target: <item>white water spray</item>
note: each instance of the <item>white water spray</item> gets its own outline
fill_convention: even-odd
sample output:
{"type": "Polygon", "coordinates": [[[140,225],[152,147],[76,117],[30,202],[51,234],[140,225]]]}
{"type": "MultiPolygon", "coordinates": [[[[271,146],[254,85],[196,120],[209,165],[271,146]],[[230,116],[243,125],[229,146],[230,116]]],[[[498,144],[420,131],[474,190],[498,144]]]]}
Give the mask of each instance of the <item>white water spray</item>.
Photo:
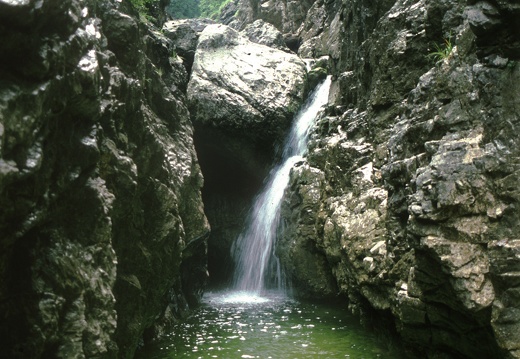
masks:
{"type": "Polygon", "coordinates": [[[285,189],[289,181],[290,169],[300,160],[307,150],[307,140],[309,130],[320,110],[327,103],[331,79],[330,75],[324,82],[319,85],[296,116],[289,135],[285,143],[281,163],[270,174],[269,180],[262,191],[256,198],[249,215],[245,230],[239,237],[235,245],[235,257],[237,261],[237,266],[235,272],[235,289],[248,292],[261,293],[265,288],[265,278],[271,276],[275,277],[277,289],[283,289],[284,282],[278,259],[274,254],[274,244],[280,219],[281,205],[285,189]]]}

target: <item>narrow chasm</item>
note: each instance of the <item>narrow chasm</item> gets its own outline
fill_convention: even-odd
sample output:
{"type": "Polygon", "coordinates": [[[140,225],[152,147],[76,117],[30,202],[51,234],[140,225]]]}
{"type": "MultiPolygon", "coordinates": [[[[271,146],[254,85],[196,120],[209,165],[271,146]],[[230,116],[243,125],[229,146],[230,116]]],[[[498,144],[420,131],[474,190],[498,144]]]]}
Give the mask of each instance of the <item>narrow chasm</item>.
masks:
{"type": "Polygon", "coordinates": [[[254,144],[242,137],[235,137],[228,135],[217,129],[198,124],[195,128],[195,147],[204,178],[204,185],[202,191],[202,196],[206,215],[210,224],[211,232],[208,242],[208,259],[209,289],[220,289],[230,287],[234,268],[234,261],[232,257],[232,245],[244,227],[247,215],[255,196],[259,191],[273,163],[276,145],[270,144],[254,144]]]}
{"type": "Polygon", "coordinates": [[[269,358],[367,358],[520,359],[520,29],[518,0],[381,0],[0,0],[0,321],[0,358],[39,358],[160,359],[176,357],[269,358]]]}

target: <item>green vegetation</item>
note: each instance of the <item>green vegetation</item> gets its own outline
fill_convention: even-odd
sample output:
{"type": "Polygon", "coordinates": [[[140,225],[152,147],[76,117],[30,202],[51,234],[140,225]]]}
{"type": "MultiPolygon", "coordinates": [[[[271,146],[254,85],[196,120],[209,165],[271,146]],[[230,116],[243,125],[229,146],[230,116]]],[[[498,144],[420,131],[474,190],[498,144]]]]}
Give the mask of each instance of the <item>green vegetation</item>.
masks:
{"type": "Polygon", "coordinates": [[[145,17],[149,16],[149,10],[153,5],[158,4],[160,0],[129,0],[132,5],[138,10],[139,14],[145,16],[145,17]]]}
{"type": "Polygon", "coordinates": [[[428,55],[428,57],[434,59],[436,63],[438,63],[448,58],[452,52],[453,48],[453,46],[450,39],[448,39],[450,38],[444,39],[444,44],[442,45],[435,44],[436,51],[433,52],[428,55]]]}
{"type": "MultiPolygon", "coordinates": [[[[170,0],[170,1],[166,8],[166,12],[174,19],[192,18],[197,18],[202,17],[217,20],[223,7],[232,0],[170,0]]],[[[141,16],[149,20],[152,12],[153,7],[159,4],[160,0],[129,0],[131,4],[135,7],[141,16]]]]}
{"type": "Polygon", "coordinates": [[[199,4],[199,0],[171,0],[169,4],[166,9],[167,13],[174,19],[192,18],[197,18],[201,15],[199,4]]]}
{"type": "Polygon", "coordinates": [[[171,17],[175,19],[190,18],[195,18],[202,17],[217,20],[223,7],[232,0],[170,0],[170,4],[168,5],[166,10],[171,17]]]}
{"type": "Polygon", "coordinates": [[[231,1],[232,0],[200,0],[200,6],[201,16],[203,17],[210,18],[216,20],[217,20],[220,14],[223,7],[231,1]]]}
{"type": "Polygon", "coordinates": [[[141,21],[147,22],[154,23],[156,19],[158,14],[162,11],[161,0],[128,0],[138,12],[140,17],[141,21]]]}

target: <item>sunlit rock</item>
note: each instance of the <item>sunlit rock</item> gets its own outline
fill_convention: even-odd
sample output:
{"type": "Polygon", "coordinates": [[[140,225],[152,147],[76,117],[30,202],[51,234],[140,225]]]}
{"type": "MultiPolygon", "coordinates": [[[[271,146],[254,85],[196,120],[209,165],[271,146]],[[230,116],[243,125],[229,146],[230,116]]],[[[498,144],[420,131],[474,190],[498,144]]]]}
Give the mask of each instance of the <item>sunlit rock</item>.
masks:
{"type": "Polygon", "coordinates": [[[287,129],[292,117],[302,102],[305,79],[305,64],[295,55],[251,42],[231,28],[224,25],[210,25],[201,33],[188,89],[188,97],[194,121],[213,126],[225,131],[237,133],[250,138],[277,138],[287,129]]]}
{"type": "Polygon", "coordinates": [[[257,20],[251,24],[248,25],[240,32],[244,35],[252,42],[264,45],[284,51],[288,52],[289,50],[285,43],[282,33],[275,28],[272,24],[267,23],[262,20],[257,20]]]}
{"type": "Polygon", "coordinates": [[[182,59],[188,71],[191,71],[194,59],[199,37],[205,27],[211,24],[214,24],[214,21],[207,19],[184,19],[180,20],[167,21],[163,26],[162,31],[165,36],[173,42],[174,47],[172,55],[179,55],[182,59]]]}

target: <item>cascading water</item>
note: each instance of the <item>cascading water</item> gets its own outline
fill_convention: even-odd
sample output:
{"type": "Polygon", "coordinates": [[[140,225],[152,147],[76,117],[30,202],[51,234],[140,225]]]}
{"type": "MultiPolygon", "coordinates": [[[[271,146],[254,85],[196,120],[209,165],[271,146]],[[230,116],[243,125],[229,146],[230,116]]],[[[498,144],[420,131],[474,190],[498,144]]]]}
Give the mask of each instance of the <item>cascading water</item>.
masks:
{"type": "Polygon", "coordinates": [[[285,291],[263,291],[272,288],[266,284],[266,277],[277,276],[281,285],[281,271],[273,251],[280,214],[280,208],[284,190],[289,180],[290,168],[305,155],[308,131],[320,109],[327,102],[330,78],[315,91],[297,117],[284,148],[283,161],[273,170],[263,191],[255,200],[246,229],[237,241],[238,267],[236,273],[236,289],[231,291],[204,294],[203,303],[186,321],[176,324],[165,338],[144,347],[142,351],[137,353],[137,358],[149,359],[218,357],[226,358],[340,358],[395,359],[404,357],[396,345],[389,345],[388,341],[379,342],[376,337],[358,324],[358,318],[350,315],[346,308],[298,302],[287,297],[285,291]]]}
{"type": "Polygon", "coordinates": [[[327,103],[331,79],[330,75],[325,81],[318,86],[297,115],[284,146],[281,163],[271,171],[269,179],[261,193],[257,196],[250,212],[245,231],[239,237],[235,245],[235,256],[237,263],[234,280],[235,284],[235,289],[259,294],[266,288],[265,282],[267,277],[274,277],[276,289],[283,289],[284,281],[278,260],[274,254],[274,248],[280,216],[282,198],[289,179],[290,171],[294,164],[301,160],[307,149],[307,139],[309,130],[321,108],[327,103]]]}

